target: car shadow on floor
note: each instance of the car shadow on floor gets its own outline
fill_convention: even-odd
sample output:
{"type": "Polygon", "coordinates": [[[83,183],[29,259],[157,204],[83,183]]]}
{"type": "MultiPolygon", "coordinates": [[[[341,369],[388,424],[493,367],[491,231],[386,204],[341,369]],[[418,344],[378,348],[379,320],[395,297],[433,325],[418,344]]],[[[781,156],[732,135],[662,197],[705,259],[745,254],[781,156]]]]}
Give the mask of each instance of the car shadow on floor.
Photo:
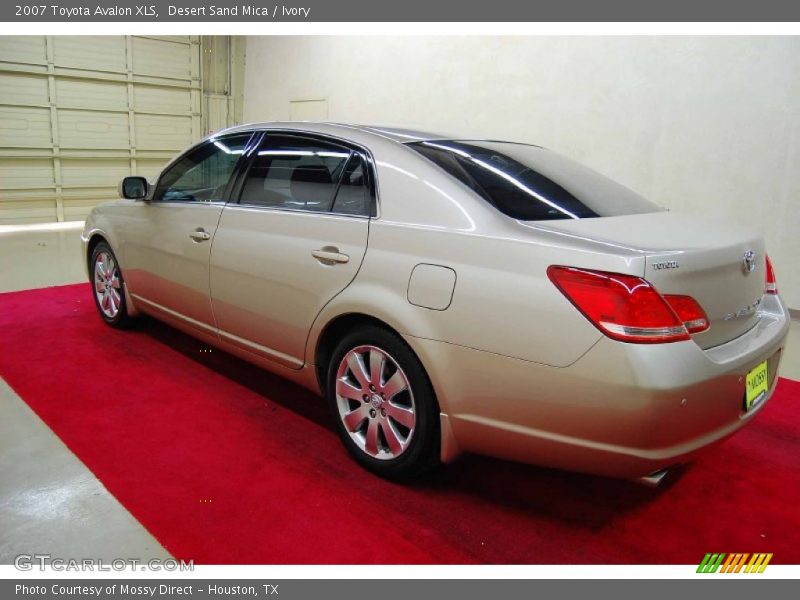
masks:
{"type": "MultiPolygon", "coordinates": [[[[412,482],[403,484],[381,483],[390,486],[402,497],[409,492],[425,495],[427,502],[445,502],[454,495],[465,496],[502,508],[551,518],[592,529],[597,528],[657,498],[668,491],[681,477],[686,467],[674,468],[656,489],[631,481],[569,472],[467,454],[454,463],[436,470],[412,482]]],[[[234,382],[329,431],[331,435],[336,435],[332,419],[323,399],[302,387],[227,353],[209,346],[161,322],[146,317],[139,320],[137,329],[193,360],[234,382]]],[[[364,471],[364,491],[369,494],[375,477],[364,471]]]]}

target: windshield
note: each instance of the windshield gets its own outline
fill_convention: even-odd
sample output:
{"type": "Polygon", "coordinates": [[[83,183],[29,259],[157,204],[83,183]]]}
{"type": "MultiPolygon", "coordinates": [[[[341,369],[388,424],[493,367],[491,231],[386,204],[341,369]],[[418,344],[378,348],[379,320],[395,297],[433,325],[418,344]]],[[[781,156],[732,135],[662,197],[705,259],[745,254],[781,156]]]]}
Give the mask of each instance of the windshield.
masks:
{"type": "Polygon", "coordinates": [[[512,218],[529,221],[601,217],[656,212],[663,209],[627,188],[583,166],[553,152],[536,146],[504,142],[454,141],[416,142],[407,145],[426,157],[474,191],[499,210],[512,218]]]}

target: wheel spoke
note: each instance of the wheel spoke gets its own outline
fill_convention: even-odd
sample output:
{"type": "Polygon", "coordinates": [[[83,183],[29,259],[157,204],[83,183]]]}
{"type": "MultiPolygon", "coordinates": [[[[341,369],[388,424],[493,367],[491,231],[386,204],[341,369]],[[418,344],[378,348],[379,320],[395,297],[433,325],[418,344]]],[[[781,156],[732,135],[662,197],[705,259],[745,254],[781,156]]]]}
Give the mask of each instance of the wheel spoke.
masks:
{"type": "Polygon", "coordinates": [[[413,410],[390,403],[386,403],[388,416],[408,429],[413,429],[415,425],[415,415],[413,410]]]}
{"type": "Polygon", "coordinates": [[[106,289],[106,285],[104,281],[99,280],[95,280],[95,289],[96,293],[100,294],[104,293],[106,289]]]}
{"type": "Polygon", "coordinates": [[[347,363],[353,375],[357,380],[362,389],[368,389],[369,385],[369,377],[366,371],[362,355],[355,352],[350,352],[347,358],[347,363]]]}
{"type": "Polygon", "coordinates": [[[364,392],[360,389],[352,385],[344,379],[337,379],[336,384],[336,393],[341,397],[354,401],[362,402],[364,392]]]}
{"type": "Polygon", "coordinates": [[[370,420],[367,428],[365,444],[365,449],[367,453],[373,456],[378,455],[378,423],[374,420],[370,420]]]}
{"type": "Polygon", "coordinates": [[[343,422],[346,428],[350,433],[355,432],[368,416],[368,410],[363,406],[359,406],[358,408],[344,415],[343,422]]]}
{"type": "Polygon", "coordinates": [[[370,382],[376,387],[381,387],[383,383],[382,380],[385,361],[385,355],[381,352],[377,350],[370,350],[370,382]]]}
{"type": "Polygon", "coordinates": [[[120,282],[119,277],[116,273],[112,276],[110,284],[112,288],[119,289],[120,287],[120,282]]]}
{"type": "Polygon", "coordinates": [[[118,291],[112,287],[111,286],[110,291],[111,296],[114,304],[114,309],[116,310],[119,306],[121,302],[121,297],[118,291]]]}
{"type": "Polygon", "coordinates": [[[117,311],[118,306],[116,300],[114,296],[114,290],[110,287],[108,296],[109,300],[109,316],[114,317],[117,311]]]}
{"type": "Polygon", "coordinates": [[[390,379],[386,383],[383,387],[383,391],[387,400],[390,400],[400,392],[406,389],[407,385],[403,373],[398,369],[390,379]]]}
{"type": "Polygon", "coordinates": [[[395,457],[401,454],[403,450],[403,446],[399,438],[398,433],[389,421],[384,421],[381,426],[385,438],[390,450],[395,457]]]}

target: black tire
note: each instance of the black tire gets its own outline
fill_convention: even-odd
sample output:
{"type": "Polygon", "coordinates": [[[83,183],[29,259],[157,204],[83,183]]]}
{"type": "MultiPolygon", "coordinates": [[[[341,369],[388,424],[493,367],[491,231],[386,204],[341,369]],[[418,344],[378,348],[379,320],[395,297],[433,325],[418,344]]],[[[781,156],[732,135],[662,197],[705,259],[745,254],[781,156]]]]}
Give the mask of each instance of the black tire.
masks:
{"type": "MultiPolygon", "coordinates": [[[[416,477],[431,469],[439,464],[440,440],[439,407],[430,381],[422,365],[410,347],[397,335],[379,326],[369,325],[352,330],[341,340],[333,351],[326,378],[326,398],[335,421],[337,430],[345,446],[358,463],[375,474],[391,480],[408,480],[416,477]],[[374,419],[379,431],[379,455],[392,456],[385,427],[390,426],[396,431],[409,432],[406,446],[396,457],[376,458],[354,440],[344,424],[339,402],[354,410],[364,410],[370,414],[374,405],[366,399],[362,408],[356,400],[340,400],[336,390],[337,379],[342,362],[349,353],[365,346],[373,347],[386,356],[386,383],[387,387],[395,366],[399,366],[408,384],[408,392],[401,392],[393,397],[413,410],[415,417],[413,431],[402,426],[392,418],[393,412],[400,404],[386,400],[382,406],[389,411],[382,418],[379,413],[374,417],[366,416],[362,423],[365,432],[374,419]]],[[[343,376],[355,383],[351,370],[343,376]]],[[[383,390],[382,386],[375,391],[379,392],[383,390]]]]}
{"type": "Polygon", "coordinates": [[[90,283],[92,284],[92,295],[99,315],[110,326],[123,329],[131,326],[133,320],[128,314],[126,298],[125,299],[123,274],[116,257],[107,242],[101,241],[93,249],[89,264],[90,283]],[[107,304],[105,308],[101,304],[101,300],[98,296],[97,274],[96,270],[98,259],[103,253],[113,261],[112,271],[120,285],[114,288],[119,298],[116,311],[112,316],[107,304]]]}

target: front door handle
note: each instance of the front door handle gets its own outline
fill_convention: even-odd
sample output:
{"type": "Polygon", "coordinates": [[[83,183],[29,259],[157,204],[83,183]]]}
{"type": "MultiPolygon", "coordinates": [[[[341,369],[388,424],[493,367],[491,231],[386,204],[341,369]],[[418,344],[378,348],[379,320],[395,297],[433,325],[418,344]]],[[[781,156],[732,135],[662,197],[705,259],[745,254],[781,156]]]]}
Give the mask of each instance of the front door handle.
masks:
{"type": "Polygon", "coordinates": [[[207,232],[201,228],[198,229],[190,233],[188,236],[196,242],[206,241],[211,238],[211,234],[207,232]]]}
{"type": "Polygon", "coordinates": [[[338,251],[338,248],[327,246],[311,252],[312,256],[317,259],[321,263],[326,265],[343,264],[349,262],[349,256],[338,251]]]}

